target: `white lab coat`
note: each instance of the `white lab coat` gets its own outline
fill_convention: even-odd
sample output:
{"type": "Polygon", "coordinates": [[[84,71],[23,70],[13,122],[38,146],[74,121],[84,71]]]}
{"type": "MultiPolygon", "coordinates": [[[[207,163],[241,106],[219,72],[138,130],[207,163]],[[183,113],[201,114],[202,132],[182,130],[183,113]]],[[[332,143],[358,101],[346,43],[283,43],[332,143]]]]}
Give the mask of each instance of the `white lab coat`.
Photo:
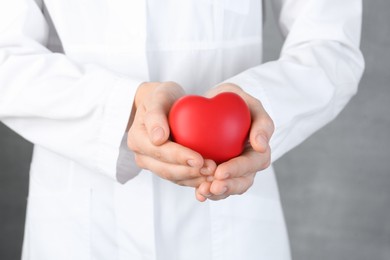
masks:
{"type": "Polygon", "coordinates": [[[139,172],[132,160],[132,154],[123,146],[119,149],[129,116],[136,88],[143,81],[176,81],[190,93],[201,94],[218,83],[226,81],[235,83],[260,100],[275,122],[276,130],[271,142],[273,162],[335,117],[356,91],[364,65],[359,46],[362,9],[362,0],[275,0],[274,5],[282,33],[286,38],[279,60],[262,64],[262,2],[258,0],[158,0],[136,1],[114,0],[14,0],[0,2],[0,120],[35,145],[31,170],[23,259],[73,259],[139,259],[186,260],[197,259],[230,260],[289,259],[289,246],[275,178],[271,168],[258,174],[252,188],[243,196],[232,196],[223,201],[200,203],[195,200],[193,189],[175,185],[146,171],[139,172]]]}

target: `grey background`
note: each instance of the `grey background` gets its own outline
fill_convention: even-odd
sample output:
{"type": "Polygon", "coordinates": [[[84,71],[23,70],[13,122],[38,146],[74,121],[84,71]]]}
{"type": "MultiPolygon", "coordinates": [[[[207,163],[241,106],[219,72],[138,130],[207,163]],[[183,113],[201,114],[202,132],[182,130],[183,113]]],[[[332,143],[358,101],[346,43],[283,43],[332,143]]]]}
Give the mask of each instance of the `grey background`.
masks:
{"type": "MultiPolygon", "coordinates": [[[[372,260],[390,259],[390,137],[390,87],[390,28],[390,0],[365,0],[362,46],[366,61],[366,70],[360,85],[359,92],[337,119],[315,134],[304,143],[280,159],[275,165],[291,241],[293,259],[298,260],[337,259],[372,260]]],[[[28,188],[28,172],[32,146],[4,126],[0,124],[0,259],[20,259],[26,202],[28,188]]],[[[272,17],[268,15],[265,30],[266,43],[265,52],[267,60],[276,59],[282,42],[272,17]]]]}

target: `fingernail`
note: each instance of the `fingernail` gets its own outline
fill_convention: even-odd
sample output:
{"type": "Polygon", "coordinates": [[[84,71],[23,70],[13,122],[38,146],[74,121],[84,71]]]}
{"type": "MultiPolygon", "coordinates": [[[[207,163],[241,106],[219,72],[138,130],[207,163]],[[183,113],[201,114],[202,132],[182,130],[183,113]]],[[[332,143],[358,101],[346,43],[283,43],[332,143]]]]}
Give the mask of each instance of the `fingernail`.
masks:
{"type": "Polygon", "coordinates": [[[206,180],[209,182],[210,182],[214,181],[214,177],[212,176],[208,176],[206,180]]]}
{"type": "Polygon", "coordinates": [[[191,167],[198,167],[199,165],[197,161],[192,159],[189,159],[187,162],[187,164],[191,167]]]}
{"type": "Polygon", "coordinates": [[[225,193],[227,193],[225,192],[229,189],[225,186],[220,190],[222,191],[218,194],[216,195],[223,195],[225,193]]]}
{"type": "Polygon", "coordinates": [[[259,134],[256,136],[256,140],[255,138],[257,145],[258,145],[263,148],[264,148],[265,150],[268,145],[268,141],[263,135],[259,134]]]}
{"type": "Polygon", "coordinates": [[[157,142],[163,139],[165,134],[163,129],[161,127],[157,127],[152,130],[152,140],[153,142],[157,142]]]}
{"type": "Polygon", "coordinates": [[[212,196],[212,194],[200,194],[206,198],[208,198],[212,196]]]}
{"type": "Polygon", "coordinates": [[[204,167],[200,169],[200,173],[204,175],[208,175],[212,173],[211,172],[209,168],[208,167],[204,167]]]}

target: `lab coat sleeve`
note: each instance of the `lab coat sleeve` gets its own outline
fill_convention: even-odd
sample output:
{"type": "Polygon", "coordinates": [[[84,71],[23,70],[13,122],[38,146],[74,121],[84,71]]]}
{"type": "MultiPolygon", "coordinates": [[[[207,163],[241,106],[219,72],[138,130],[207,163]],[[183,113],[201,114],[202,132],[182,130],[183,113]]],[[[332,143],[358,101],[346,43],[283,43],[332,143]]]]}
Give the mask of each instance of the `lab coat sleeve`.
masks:
{"type": "Polygon", "coordinates": [[[250,69],[226,81],[239,85],[246,91],[261,101],[275,123],[275,131],[270,141],[273,162],[303,141],[309,136],[329,122],[334,119],[356,92],[364,67],[364,60],[359,49],[362,17],[362,0],[274,0],[274,5],[280,27],[285,40],[278,60],[269,62],[250,69]]]}
{"type": "Polygon", "coordinates": [[[136,89],[142,80],[125,77],[93,64],[80,64],[71,60],[63,54],[50,52],[45,46],[48,40],[48,25],[42,13],[39,5],[33,0],[0,1],[0,121],[31,142],[74,161],[99,173],[105,174],[116,180],[117,166],[120,144],[124,135],[131,110],[136,89]]]}

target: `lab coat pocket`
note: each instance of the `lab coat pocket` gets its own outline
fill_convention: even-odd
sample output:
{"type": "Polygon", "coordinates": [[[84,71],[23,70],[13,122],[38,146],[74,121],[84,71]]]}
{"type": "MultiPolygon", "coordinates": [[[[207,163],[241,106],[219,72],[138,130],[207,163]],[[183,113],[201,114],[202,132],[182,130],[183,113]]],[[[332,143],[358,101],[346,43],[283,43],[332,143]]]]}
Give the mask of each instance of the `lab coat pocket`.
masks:
{"type": "Polygon", "coordinates": [[[90,225],[89,221],[90,217],[90,191],[85,189],[56,193],[38,193],[29,196],[29,208],[27,218],[26,234],[27,248],[24,249],[24,253],[28,255],[27,259],[90,259],[90,225]]]}

